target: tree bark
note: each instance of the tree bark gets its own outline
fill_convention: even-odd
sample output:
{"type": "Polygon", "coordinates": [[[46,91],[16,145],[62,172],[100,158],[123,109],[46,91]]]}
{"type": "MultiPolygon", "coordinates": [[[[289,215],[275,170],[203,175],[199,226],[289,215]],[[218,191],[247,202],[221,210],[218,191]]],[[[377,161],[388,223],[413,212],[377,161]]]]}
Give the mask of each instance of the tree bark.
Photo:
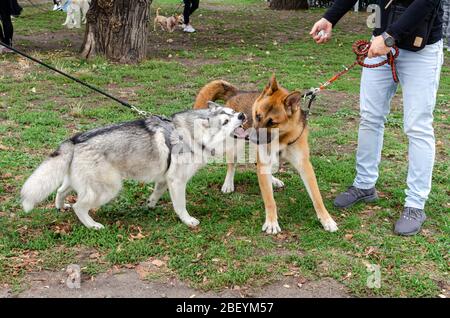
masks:
{"type": "Polygon", "coordinates": [[[270,0],[270,2],[269,6],[271,9],[278,10],[298,10],[300,9],[305,10],[309,8],[308,1],[306,0],[270,0]]]}
{"type": "Polygon", "coordinates": [[[135,63],[139,62],[145,58],[146,54],[148,31],[149,9],[152,0],[92,0],[87,16],[87,22],[85,36],[81,51],[82,58],[90,58],[96,55],[102,55],[113,61],[124,63],[135,63]]]}

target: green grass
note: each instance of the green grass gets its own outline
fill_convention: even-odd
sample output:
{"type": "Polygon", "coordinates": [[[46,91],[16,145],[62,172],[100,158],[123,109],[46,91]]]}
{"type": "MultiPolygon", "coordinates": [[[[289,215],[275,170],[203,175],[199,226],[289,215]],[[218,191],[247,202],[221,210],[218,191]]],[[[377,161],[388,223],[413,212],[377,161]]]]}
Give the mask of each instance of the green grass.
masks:
{"type": "MultiPolygon", "coordinates": [[[[36,166],[63,140],[74,133],[101,125],[136,118],[130,111],[58,75],[13,55],[2,55],[0,59],[0,258],[0,283],[7,283],[19,290],[26,272],[39,269],[58,270],[79,258],[79,251],[96,250],[102,258],[84,260],[85,272],[94,275],[114,265],[134,264],[152,257],[169,257],[168,265],[171,271],[197,288],[219,290],[229,286],[258,286],[277,279],[285,272],[293,271],[312,280],[330,276],[348,287],[351,293],[360,296],[406,296],[435,297],[448,285],[449,213],[449,114],[450,68],[447,60],[442,71],[435,116],[436,139],[438,143],[432,190],[427,205],[428,220],[421,235],[406,238],[393,235],[392,225],[399,215],[403,203],[406,174],[407,141],[403,133],[401,104],[397,101],[388,120],[378,187],[383,196],[375,205],[356,206],[343,212],[332,207],[333,196],[351,183],[354,176],[354,153],[357,137],[359,77],[360,69],[354,69],[318,98],[310,118],[312,160],[325,204],[340,226],[338,233],[327,233],[321,227],[306,191],[298,175],[290,167],[278,176],[286,183],[286,188],[275,193],[283,233],[274,237],[261,233],[264,211],[253,164],[241,166],[235,180],[238,191],[226,196],[219,191],[225,174],[225,165],[209,165],[198,173],[189,184],[187,194],[189,213],[202,221],[198,229],[190,230],[177,219],[168,196],[164,195],[156,210],[150,211],[144,206],[153,186],[128,181],[119,197],[95,212],[94,219],[108,226],[100,232],[85,229],[71,212],[63,213],[53,210],[54,195],[29,214],[22,213],[19,203],[20,187],[36,166]],[[366,263],[380,264],[382,281],[380,290],[366,287],[366,263]],[[131,240],[129,235],[137,233],[138,225],[145,237],[139,240],[131,240]]],[[[355,39],[368,38],[370,32],[364,26],[365,14],[350,13],[336,28],[333,41],[325,46],[317,46],[307,36],[309,29],[324,11],[296,12],[276,12],[266,9],[262,1],[202,1],[193,21],[199,32],[189,35],[180,33],[150,33],[148,59],[138,65],[117,65],[99,57],[89,61],[80,59],[72,42],[81,43],[83,31],[63,29],[64,13],[44,12],[26,6],[23,16],[15,20],[17,46],[62,69],[154,113],[167,114],[190,107],[199,88],[211,79],[222,78],[244,88],[261,89],[274,71],[285,88],[303,90],[321,83],[355,59],[350,46],[355,39]],[[48,38],[48,44],[39,45],[43,38],[48,38]]],[[[179,1],[159,0],[152,5],[152,10],[160,5],[165,13],[173,11],[179,1]]]]}

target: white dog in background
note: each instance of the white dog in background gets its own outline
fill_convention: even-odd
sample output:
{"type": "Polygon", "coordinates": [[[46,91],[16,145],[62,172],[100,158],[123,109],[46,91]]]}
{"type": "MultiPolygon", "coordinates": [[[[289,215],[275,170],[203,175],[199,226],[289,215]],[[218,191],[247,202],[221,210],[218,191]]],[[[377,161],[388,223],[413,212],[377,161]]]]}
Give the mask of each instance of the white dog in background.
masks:
{"type": "Polygon", "coordinates": [[[81,23],[85,24],[86,22],[86,14],[89,9],[90,1],[88,0],[67,0],[70,1],[70,2],[67,8],[67,16],[65,21],[63,25],[68,27],[69,28],[79,28],[81,27],[81,23]]]}

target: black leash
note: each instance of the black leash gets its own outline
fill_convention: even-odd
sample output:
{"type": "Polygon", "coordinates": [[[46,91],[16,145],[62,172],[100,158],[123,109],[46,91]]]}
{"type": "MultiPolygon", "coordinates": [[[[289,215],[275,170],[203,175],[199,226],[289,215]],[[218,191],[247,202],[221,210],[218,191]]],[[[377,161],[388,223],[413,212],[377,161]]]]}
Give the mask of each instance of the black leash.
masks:
{"type": "Polygon", "coordinates": [[[26,58],[31,60],[66,77],[86,87],[115,101],[128,108],[129,108],[137,113],[141,116],[146,117],[151,115],[149,113],[139,109],[133,105],[129,104],[129,103],[111,95],[111,94],[107,93],[92,85],[82,81],[79,79],[60,70],[56,69],[56,68],[41,61],[29,55],[0,41],[0,45],[5,47],[26,58]]]}
{"type": "Polygon", "coordinates": [[[308,103],[306,108],[302,108],[301,110],[301,114],[299,115],[303,116],[304,120],[303,127],[298,137],[297,137],[292,141],[288,142],[288,146],[292,145],[293,144],[298,141],[303,134],[307,125],[308,119],[313,101],[314,101],[317,95],[317,93],[314,89],[310,89],[302,95],[303,100],[304,100],[308,99],[308,103]]]}
{"type": "Polygon", "coordinates": [[[302,95],[303,100],[304,100],[308,99],[308,103],[306,108],[304,109],[302,109],[304,116],[305,120],[307,120],[309,116],[312,104],[314,101],[317,95],[317,92],[314,90],[316,89],[310,89],[302,95]]]}

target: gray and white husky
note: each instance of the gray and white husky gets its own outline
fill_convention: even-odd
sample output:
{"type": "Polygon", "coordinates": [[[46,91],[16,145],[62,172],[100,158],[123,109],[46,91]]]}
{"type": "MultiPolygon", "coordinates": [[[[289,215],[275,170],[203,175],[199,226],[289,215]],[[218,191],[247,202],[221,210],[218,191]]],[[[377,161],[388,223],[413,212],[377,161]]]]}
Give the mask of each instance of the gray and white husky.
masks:
{"type": "Polygon", "coordinates": [[[198,170],[207,163],[207,158],[213,156],[216,149],[224,149],[221,145],[231,136],[242,138],[246,136],[241,126],[246,120],[245,114],[236,112],[229,108],[210,102],[208,109],[186,111],[174,114],[169,118],[154,116],[143,119],[99,128],[78,134],[65,141],[40,165],[26,181],[21,191],[21,198],[23,209],[28,212],[38,203],[42,201],[58,188],[55,203],[57,209],[70,208],[64,201],[67,195],[72,191],[77,192],[77,201],[72,207],[81,222],[88,228],[101,229],[103,225],[94,221],[89,214],[90,209],[99,207],[114,199],[121,189],[123,179],[131,179],[147,182],[155,182],[155,188],[148,200],[148,206],[153,209],[160,198],[168,188],[173,204],[174,210],[182,221],[189,226],[194,227],[199,224],[198,220],[190,216],[186,209],[185,191],[187,182],[198,170]]]}

